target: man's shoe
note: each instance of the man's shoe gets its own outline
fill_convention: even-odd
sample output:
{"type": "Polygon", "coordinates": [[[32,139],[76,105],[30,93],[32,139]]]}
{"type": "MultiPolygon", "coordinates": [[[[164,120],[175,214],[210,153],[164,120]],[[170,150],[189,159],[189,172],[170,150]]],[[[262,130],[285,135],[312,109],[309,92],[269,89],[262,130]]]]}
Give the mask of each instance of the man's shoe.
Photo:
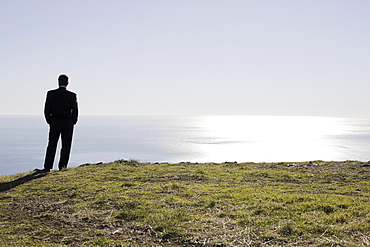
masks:
{"type": "Polygon", "coordinates": [[[34,171],[34,172],[43,173],[47,173],[51,171],[48,169],[39,169],[37,167],[34,171]]]}
{"type": "Polygon", "coordinates": [[[59,171],[63,171],[67,170],[67,166],[59,165],[59,171]]]}

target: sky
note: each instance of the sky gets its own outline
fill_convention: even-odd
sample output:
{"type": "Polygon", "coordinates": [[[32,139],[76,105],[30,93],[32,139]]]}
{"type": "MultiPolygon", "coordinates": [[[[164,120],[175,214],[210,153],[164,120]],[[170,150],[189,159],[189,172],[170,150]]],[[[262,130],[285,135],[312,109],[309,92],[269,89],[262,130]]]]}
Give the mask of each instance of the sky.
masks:
{"type": "Polygon", "coordinates": [[[71,78],[68,89],[78,94],[80,113],[84,115],[264,115],[370,117],[370,1],[364,0],[156,0],[0,0],[0,76],[1,80],[0,103],[0,115],[42,115],[46,92],[57,87],[57,77],[63,72],[71,78]]]}

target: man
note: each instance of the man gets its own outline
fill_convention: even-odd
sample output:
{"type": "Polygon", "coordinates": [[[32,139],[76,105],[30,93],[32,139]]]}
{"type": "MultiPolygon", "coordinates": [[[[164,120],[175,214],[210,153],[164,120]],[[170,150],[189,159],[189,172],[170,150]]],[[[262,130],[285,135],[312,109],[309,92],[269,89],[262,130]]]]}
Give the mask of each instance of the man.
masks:
{"type": "Polygon", "coordinates": [[[46,121],[49,125],[49,136],[44,165],[44,169],[35,169],[40,172],[49,172],[53,167],[58,141],[61,135],[62,145],[59,163],[59,170],[66,169],[69,160],[72,141],[74,126],[77,122],[78,118],[78,111],[77,96],[75,93],[71,92],[66,89],[69,83],[69,79],[67,75],[61,74],[58,79],[59,85],[58,89],[48,91],[45,103],[44,114],[46,121]]]}

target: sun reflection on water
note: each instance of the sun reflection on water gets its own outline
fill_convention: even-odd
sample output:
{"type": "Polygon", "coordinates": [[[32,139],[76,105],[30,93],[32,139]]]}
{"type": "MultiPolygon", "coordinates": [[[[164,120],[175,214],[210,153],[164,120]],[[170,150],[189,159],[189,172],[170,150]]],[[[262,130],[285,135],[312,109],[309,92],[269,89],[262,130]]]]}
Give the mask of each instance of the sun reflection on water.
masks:
{"type": "Polygon", "coordinates": [[[208,116],[201,119],[200,123],[200,127],[204,129],[207,136],[210,140],[215,140],[207,143],[202,143],[198,145],[203,160],[208,161],[236,161],[240,162],[247,161],[294,161],[313,160],[320,159],[324,160],[340,158],[341,149],[335,141],[330,137],[343,135],[349,132],[348,126],[339,118],[317,117],[255,116],[208,116]]]}

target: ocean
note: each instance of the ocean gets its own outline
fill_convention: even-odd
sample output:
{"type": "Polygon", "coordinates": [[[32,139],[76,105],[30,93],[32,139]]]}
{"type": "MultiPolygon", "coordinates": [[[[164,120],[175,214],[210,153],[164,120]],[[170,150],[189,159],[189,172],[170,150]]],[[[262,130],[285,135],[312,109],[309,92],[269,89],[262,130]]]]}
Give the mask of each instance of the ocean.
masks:
{"type": "MultiPolygon", "coordinates": [[[[86,116],[82,115],[76,125],[69,167],[75,167],[85,163],[109,162],[121,159],[133,159],[143,162],[218,162],[295,162],[317,160],[334,160],[338,161],[349,160],[370,161],[370,118],[301,117],[297,116],[86,116]]],[[[48,127],[42,116],[0,116],[0,175],[6,175],[30,171],[36,168],[42,168],[47,143],[48,127]]],[[[53,169],[57,169],[58,153],[53,169]]]]}

